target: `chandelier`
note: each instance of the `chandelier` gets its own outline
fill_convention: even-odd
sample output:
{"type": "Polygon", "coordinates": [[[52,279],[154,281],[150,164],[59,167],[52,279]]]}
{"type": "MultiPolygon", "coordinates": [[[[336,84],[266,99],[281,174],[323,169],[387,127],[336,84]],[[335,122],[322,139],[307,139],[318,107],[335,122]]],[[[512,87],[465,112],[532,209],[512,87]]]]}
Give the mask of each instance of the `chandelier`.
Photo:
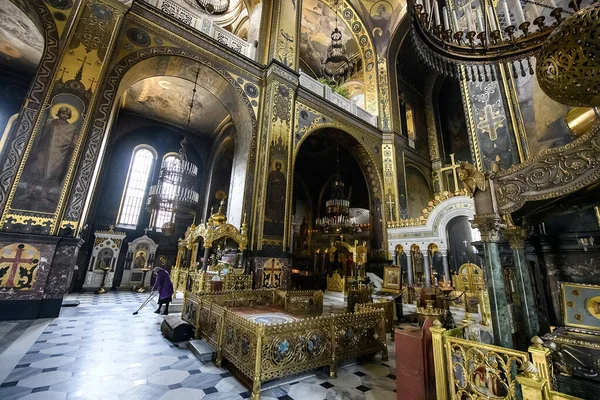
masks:
{"type": "MultiPolygon", "coordinates": [[[[418,53],[425,63],[438,72],[451,77],[458,77],[473,81],[496,80],[494,65],[501,64],[508,64],[514,77],[533,74],[534,70],[531,60],[557,26],[561,24],[565,15],[574,13],[557,6],[555,0],[523,0],[514,0],[514,7],[509,7],[507,0],[500,0],[495,8],[493,0],[480,0],[479,6],[473,7],[471,2],[461,8],[455,9],[454,3],[441,7],[437,0],[410,0],[411,26],[411,37],[418,53]]],[[[582,0],[573,0],[568,4],[574,11],[578,10],[582,0]]]]}
{"type": "MultiPolygon", "coordinates": [[[[147,200],[146,209],[151,212],[150,226],[154,226],[161,216],[168,216],[168,220],[161,227],[164,234],[168,235],[174,232],[174,221],[176,213],[191,215],[195,215],[200,196],[194,189],[199,167],[187,160],[187,148],[188,141],[184,138],[180,144],[181,148],[176,156],[170,157],[165,157],[162,164],[157,184],[151,186],[147,200]]],[[[186,130],[186,134],[189,134],[189,128],[195,97],[199,71],[197,70],[192,97],[189,108],[186,130]]]]}
{"type": "Polygon", "coordinates": [[[331,42],[326,51],[326,56],[322,61],[321,70],[324,76],[330,80],[338,83],[342,77],[346,75],[350,65],[350,61],[347,55],[346,47],[342,41],[342,34],[338,27],[338,15],[337,17],[338,0],[334,0],[332,10],[335,14],[335,27],[330,36],[331,38],[331,42]]]}
{"type": "Polygon", "coordinates": [[[206,12],[209,14],[223,14],[228,10],[229,6],[229,0],[196,0],[197,4],[206,12]]]}
{"type": "Polygon", "coordinates": [[[351,187],[346,196],[344,184],[339,173],[339,147],[336,147],[336,172],[330,188],[331,197],[326,202],[326,216],[322,218],[317,218],[314,225],[316,230],[325,233],[343,234],[350,233],[354,233],[360,231],[355,219],[350,217],[350,199],[352,190],[351,187]]]}

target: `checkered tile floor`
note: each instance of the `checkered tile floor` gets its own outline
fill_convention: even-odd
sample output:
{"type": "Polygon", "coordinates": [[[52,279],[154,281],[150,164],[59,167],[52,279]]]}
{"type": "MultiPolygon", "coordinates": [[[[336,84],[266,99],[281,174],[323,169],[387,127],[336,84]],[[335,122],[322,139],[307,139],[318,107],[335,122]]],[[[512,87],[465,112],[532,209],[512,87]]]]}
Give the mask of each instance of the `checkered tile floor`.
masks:
{"type": "MultiPolygon", "coordinates": [[[[242,400],[250,397],[250,391],[226,370],[215,366],[212,362],[203,363],[196,359],[184,344],[175,345],[162,337],[159,328],[163,318],[153,313],[150,307],[144,309],[136,316],[131,315],[148,294],[112,292],[103,295],[83,294],[68,296],[81,302],[81,306],[62,309],[60,317],[52,321],[0,385],[0,399],[52,400],[57,399],[125,399],[129,400],[172,399],[242,400]]],[[[332,380],[325,371],[305,379],[264,390],[262,400],[335,400],[339,399],[364,400],[396,400],[393,345],[389,345],[390,361],[382,362],[379,356],[370,363],[351,365],[338,369],[338,377],[332,380]]],[[[11,331],[9,323],[0,322],[0,331],[11,331]]]]}

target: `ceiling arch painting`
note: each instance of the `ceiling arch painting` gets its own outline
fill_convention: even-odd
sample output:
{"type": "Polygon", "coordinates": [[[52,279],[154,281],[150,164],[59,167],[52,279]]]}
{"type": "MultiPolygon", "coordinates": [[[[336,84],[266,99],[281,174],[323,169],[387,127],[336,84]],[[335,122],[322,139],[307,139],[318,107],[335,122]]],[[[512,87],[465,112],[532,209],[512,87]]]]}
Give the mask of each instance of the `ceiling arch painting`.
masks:
{"type": "Polygon", "coordinates": [[[0,0],[0,69],[4,71],[9,70],[25,75],[33,75],[41,58],[44,45],[44,38],[36,26],[31,19],[9,0],[0,0]]]}
{"type": "MultiPolygon", "coordinates": [[[[185,79],[165,76],[157,76],[138,81],[128,88],[123,96],[123,109],[146,117],[162,121],[186,129],[188,114],[194,87],[194,83],[185,79]]],[[[198,86],[194,101],[189,130],[201,136],[211,138],[218,134],[218,128],[222,121],[228,117],[229,113],[219,99],[202,86],[198,86]]]]}

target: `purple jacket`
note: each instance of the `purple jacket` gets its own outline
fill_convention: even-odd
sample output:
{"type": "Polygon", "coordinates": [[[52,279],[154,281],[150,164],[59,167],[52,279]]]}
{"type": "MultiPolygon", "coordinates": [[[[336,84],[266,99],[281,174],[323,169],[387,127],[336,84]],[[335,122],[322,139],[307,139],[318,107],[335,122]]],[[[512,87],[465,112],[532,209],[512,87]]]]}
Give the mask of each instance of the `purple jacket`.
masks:
{"type": "Polygon", "coordinates": [[[157,290],[159,294],[159,299],[163,299],[172,296],[174,292],[172,283],[170,279],[169,273],[164,269],[160,269],[157,274],[156,282],[152,290],[157,290]]]}

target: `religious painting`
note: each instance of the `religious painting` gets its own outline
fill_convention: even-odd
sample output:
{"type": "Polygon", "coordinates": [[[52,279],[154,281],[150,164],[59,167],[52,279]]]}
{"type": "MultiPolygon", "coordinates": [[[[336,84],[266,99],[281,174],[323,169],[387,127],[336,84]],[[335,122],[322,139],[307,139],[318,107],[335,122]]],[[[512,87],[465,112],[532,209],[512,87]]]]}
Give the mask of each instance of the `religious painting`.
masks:
{"type": "Polygon", "coordinates": [[[9,0],[0,0],[0,67],[5,71],[11,69],[25,75],[33,75],[41,58],[44,47],[44,40],[43,36],[31,19],[9,0]]]}
{"type": "Polygon", "coordinates": [[[142,269],[146,267],[147,261],[147,251],[143,249],[138,249],[135,254],[134,261],[134,268],[137,269],[142,269]]]}
{"type": "Polygon", "coordinates": [[[12,206],[18,209],[25,209],[42,212],[51,213],[56,209],[72,156],[77,144],[83,122],[83,114],[85,110],[85,104],[82,99],[69,93],[62,93],[55,96],[45,113],[40,127],[30,150],[28,158],[22,173],[12,206]]]}
{"type": "Polygon", "coordinates": [[[488,398],[493,398],[504,399],[508,394],[508,388],[499,375],[501,371],[490,368],[484,365],[479,365],[470,375],[470,382],[473,389],[488,398]]]}
{"type": "Polygon", "coordinates": [[[515,138],[507,114],[504,104],[500,84],[496,81],[464,82],[462,84],[467,86],[468,99],[471,103],[472,108],[471,123],[475,130],[475,138],[478,144],[479,150],[477,166],[485,170],[491,170],[494,163],[504,170],[520,162],[520,157],[515,138]]]}
{"type": "Polygon", "coordinates": [[[95,269],[98,270],[106,270],[111,269],[112,266],[111,266],[113,258],[113,251],[110,249],[104,248],[106,249],[103,249],[99,252],[97,257],[95,269]]]}
{"type": "Polygon", "coordinates": [[[392,266],[385,266],[384,271],[383,288],[386,289],[400,290],[402,283],[402,273],[400,267],[392,266]]]}
{"type": "Polygon", "coordinates": [[[360,14],[365,17],[370,16],[371,27],[371,32],[377,53],[384,56],[391,41],[392,35],[401,18],[405,15],[404,11],[406,2],[402,0],[355,0],[350,2],[358,9],[360,14]]]}
{"type": "Polygon", "coordinates": [[[414,121],[412,108],[409,104],[405,104],[406,129],[407,133],[408,141],[410,147],[414,148],[416,140],[416,134],[414,121]]]}
{"type": "Polygon", "coordinates": [[[383,225],[383,212],[382,208],[383,206],[380,198],[374,197],[372,204],[372,212],[370,213],[371,219],[371,244],[373,250],[377,250],[382,249],[383,245],[383,235],[382,231],[383,225]]]}
{"type": "MultiPolygon", "coordinates": [[[[530,157],[537,155],[540,151],[565,145],[573,140],[571,132],[567,125],[565,116],[571,107],[559,103],[549,98],[541,89],[538,83],[536,76],[527,74],[525,77],[520,76],[515,80],[517,96],[519,103],[522,119],[526,134],[530,157]]],[[[532,58],[532,66],[535,71],[535,58],[532,58]]]]}
{"type": "Polygon", "coordinates": [[[423,174],[418,168],[411,166],[406,166],[405,171],[406,171],[407,203],[407,210],[408,218],[419,218],[422,214],[423,209],[427,207],[429,201],[433,199],[433,194],[427,180],[423,174]]]}
{"type": "Polygon", "coordinates": [[[281,287],[282,270],[283,266],[280,260],[273,258],[266,260],[263,266],[262,281],[262,288],[277,288],[281,287]]]}
{"type": "Polygon", "coordinates": [[[0,288],[20,290],[32,289],[39,269],[40,253],[38,249],[30,245],[21,243],[16,243],[5,247],[0,250],[0,288]]]}
{"type": "Polygon", "coordinates": [[[565,325],[596,330],[600,329],[600,285],[593,285],[570,283],[561,283],[562,311],[565,325]]]}
{"type": "MultiPolygon", "coordinates": [[[[336,14],[328,4],[330,2],[323,2],[319,0],[303,0],[302,5],[303,9],[302,12],[300,46],[300,56],[301,62],[300,69],[304,72],[316,78],[328,78],[328,75],[324,69],[324,64],[328,46],[331,44],[331,35],[336,27],[336,14]]],[[[360,49],[356,41],[342,19],[338,16],[337,27],[341,34],[341,41],[346,47],[346,51],[349,58],[358,58],[362,60],[360,49]]],[[[361,74],[362,67],[362,63],[357,63],[356,66],[352,65],[353,71],[348,71],[347,76],[357,78],[356,80],[362,81],[362,77],[359,77],[355,74],[361,74]]],[[[339,0],[340,6],[343,2],[339,0]]]]}
{"type": "Polygon", "coordinates": [[[439,113],[440,129],[438,134],[438,138],[443,148],[443,156],[444,164],[450,164],[450,154],[455,154],[455,159],[457,160],[473,163],[468,134],[467,123],[463,107],[463,103],[459,85],[456,81],[448,78],[443,81],[438,93],[437,102],[439,113]]]}
{"type": "Polygon", "coordinates": [[[272,237],[283,237],[285,221],[286,194],[287,190],[286,165],[282,157],[272,157],[269,169],[269,173],[267,179],[267,185],[265,205],[265,214],[264,235],[272,237]]]}

